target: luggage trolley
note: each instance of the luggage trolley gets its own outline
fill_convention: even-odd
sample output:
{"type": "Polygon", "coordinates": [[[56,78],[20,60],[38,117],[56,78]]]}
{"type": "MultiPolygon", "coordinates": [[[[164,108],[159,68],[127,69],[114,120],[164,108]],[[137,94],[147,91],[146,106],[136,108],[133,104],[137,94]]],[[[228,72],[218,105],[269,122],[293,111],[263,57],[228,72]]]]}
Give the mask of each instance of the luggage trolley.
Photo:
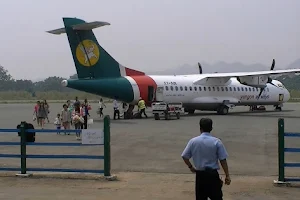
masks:
{"type": "Polygon", "coordinates": [[[155,120],[160,120],[160,117],[163,116],[164,116],[165,120],[167,120],[171,119],[172,116],[176,116],[177,119],[180,119],[180,116],[183,110],[182,105],[182,103],[175,103],[157,102],[153,102],[151,108],[152,106],[152,111],[155,120]]]}

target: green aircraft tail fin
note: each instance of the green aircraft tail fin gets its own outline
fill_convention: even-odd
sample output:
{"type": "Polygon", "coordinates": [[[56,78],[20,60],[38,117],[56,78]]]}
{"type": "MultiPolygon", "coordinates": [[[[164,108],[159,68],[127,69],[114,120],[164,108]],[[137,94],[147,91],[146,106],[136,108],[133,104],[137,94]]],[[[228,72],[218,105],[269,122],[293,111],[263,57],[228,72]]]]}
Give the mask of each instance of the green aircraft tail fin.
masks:
{"type": "Polygon", "coordinates": [[[66,27],[49,31],[47,33],[58,34],[66,33],[67,35],[76,68],[78,77],[80,79],[107,78],[118,77],[126,75],[125,68],[122,66],[100,46],[92,30],[92,29],[107,25],[111,25],[106,22],[101,22],[97,21],[88,23],[80,19],[74,18],[63,18],[64,26],[66,27]]]}

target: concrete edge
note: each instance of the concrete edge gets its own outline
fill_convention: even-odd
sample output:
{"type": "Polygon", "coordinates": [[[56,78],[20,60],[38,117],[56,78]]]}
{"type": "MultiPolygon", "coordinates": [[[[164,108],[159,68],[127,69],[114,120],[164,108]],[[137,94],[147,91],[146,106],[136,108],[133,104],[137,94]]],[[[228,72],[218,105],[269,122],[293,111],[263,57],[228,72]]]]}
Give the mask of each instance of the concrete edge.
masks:
{"type": "MultiPolygon", "coordinates": [[[[113,181],[117,181],[118,179],[119,178],[115,175],[108,176],[91,174],[83,173],[84,174],[76,173],[65,173],[67,174],[59,173],[28,173],[24,174],[19,173],[15,174],[13,174],[17,177],[26,178],[32,177],[30,178],[43,178],[48,179],[46,178],[57,179],[72,179],[91,180],[100,180],[113,181]]],[[[13,175],[12,173],[8,174],[3,175],[5,176],[0,176],[1,177],[12,177],[13,175]]]]}
{"type": "Polygon", "coordinates": [[[117,176],[116,175],[113,175],[109,176],[104,176],[105,180],[112,181],[116,181],[117,180],[117,176]]]}
{"type": "Polygon", "coordinates": [[[18,177],[23,177],[21,178],[32,177],[33,175],[34,174],[29,174],[25,173],[27,174],[21,174],[19,173],[15,175],[18,177]]]}
{"type": "Polygon", "coordinates": [[[274,180],[273,183],[275,186],[289,186],[292,184],[290,182],[286,182],[282,181],[274,180]]]}

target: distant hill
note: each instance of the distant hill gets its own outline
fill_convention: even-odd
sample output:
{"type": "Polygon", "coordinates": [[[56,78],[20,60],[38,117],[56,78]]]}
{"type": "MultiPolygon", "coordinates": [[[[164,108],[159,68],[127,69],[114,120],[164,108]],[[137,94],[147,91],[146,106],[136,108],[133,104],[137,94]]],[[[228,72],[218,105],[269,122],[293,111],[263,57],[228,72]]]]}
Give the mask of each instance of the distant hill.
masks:
{"type": "Polygon", "coordinates": [[[286,69],[291,69],[300,68],[300,58],[296,60],[287,66],[286,69]]]}
{"type": "MultiPolygon", "coordinates": [[[[270,66],[263,65],[258,63],[249,65],[244,64],[239,62],[229,63],[223,62],[221,61],[214,64],[209,64],[205,62],[201,62],[202,70],[203,68],[203,73],[226,72],[245,72],[254,71],[269,70],[271,65],[271,63],[270,62],[270,66]]],[[[163,71],[146,72],[147,74],[152,75],[172,75],[195,74],[199,73],[199,69],[197,64],[193,65],[186,64],[179,66],[172,68],[174,69],[161,70],[163,71]]],[[[272,76],[273,78],[282,82],[288,90],[300,90],[300,77],[299,75],[292,77],[290,77],[285,75],[283,76],[272,76]]],[[[297,59],[286,67],[282,67],[280,68],[275,65],[275,69],[291,69],[300,68],[300,59],[297,59]]]]}
{"type": "Polygon", "coordinates": [[[286,75],[278,77],[275,79],[283,83],[285,87],[289,90],[300,90],[300,76],[298,75],[293,77],[285,76],[286,75]]]}
{"type": "MultiPolygon", "coordinates": [[[[271,66],[271,61],[269,66],[257,63],[248,65],[239,62],[229,63],[221,61],[213,64],[209,64],[205,62],[201,62],[202,70],[203,68],[203,73],[225,72],[247,72],[254,71],[269,70],[271,66]]],[[[152,75],[173,75],[194,74],[199,73],[199,69],[197,63],[194,65],[185,64],[173,68],[160,71],[152,71],[146,72],[147,74],[152,75]]],[[[285,67],[277,67],[275,64],[275,69],[285,69],[300,68],[300,59],[298,59],[287,66],[285,67]]]]}
{"type": "MultiPolygon", "coordinates": [[[[205,62],[201,62],[202,70],[203,68],[203,73],[209,73],[220,72],[218,73],[225,72],[244,72],[253,71],[268,70],[271,68],[268,66],[266,66],[258,63],[249,65],[246,65],[242,63],[238,62],[232,63],[228,63],[221,61],[214,64],[209,64],[205,62]]],[[[193,65],[185,64],[180,66],[179,66],[172,69],[168,69],[160,71],[146,72],[147,74],[156,75],[176,75],[191,74],[195,74],[199,73],[199,69],[197,64],[193,65]]]]}

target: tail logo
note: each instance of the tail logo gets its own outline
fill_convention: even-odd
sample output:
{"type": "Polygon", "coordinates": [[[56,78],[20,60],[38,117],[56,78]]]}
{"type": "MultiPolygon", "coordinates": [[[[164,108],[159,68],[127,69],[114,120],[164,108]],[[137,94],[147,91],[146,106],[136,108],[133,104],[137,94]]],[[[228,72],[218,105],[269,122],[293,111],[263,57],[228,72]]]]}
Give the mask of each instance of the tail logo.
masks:
{"type": "Polygon", "coordinates": [[[90,67],[94,65],[98,62],[100,54],[98,46],[91,40],[84,40],[77,46],[76,51],[76,56],[80,64],[86,67],[90,67]]]}

